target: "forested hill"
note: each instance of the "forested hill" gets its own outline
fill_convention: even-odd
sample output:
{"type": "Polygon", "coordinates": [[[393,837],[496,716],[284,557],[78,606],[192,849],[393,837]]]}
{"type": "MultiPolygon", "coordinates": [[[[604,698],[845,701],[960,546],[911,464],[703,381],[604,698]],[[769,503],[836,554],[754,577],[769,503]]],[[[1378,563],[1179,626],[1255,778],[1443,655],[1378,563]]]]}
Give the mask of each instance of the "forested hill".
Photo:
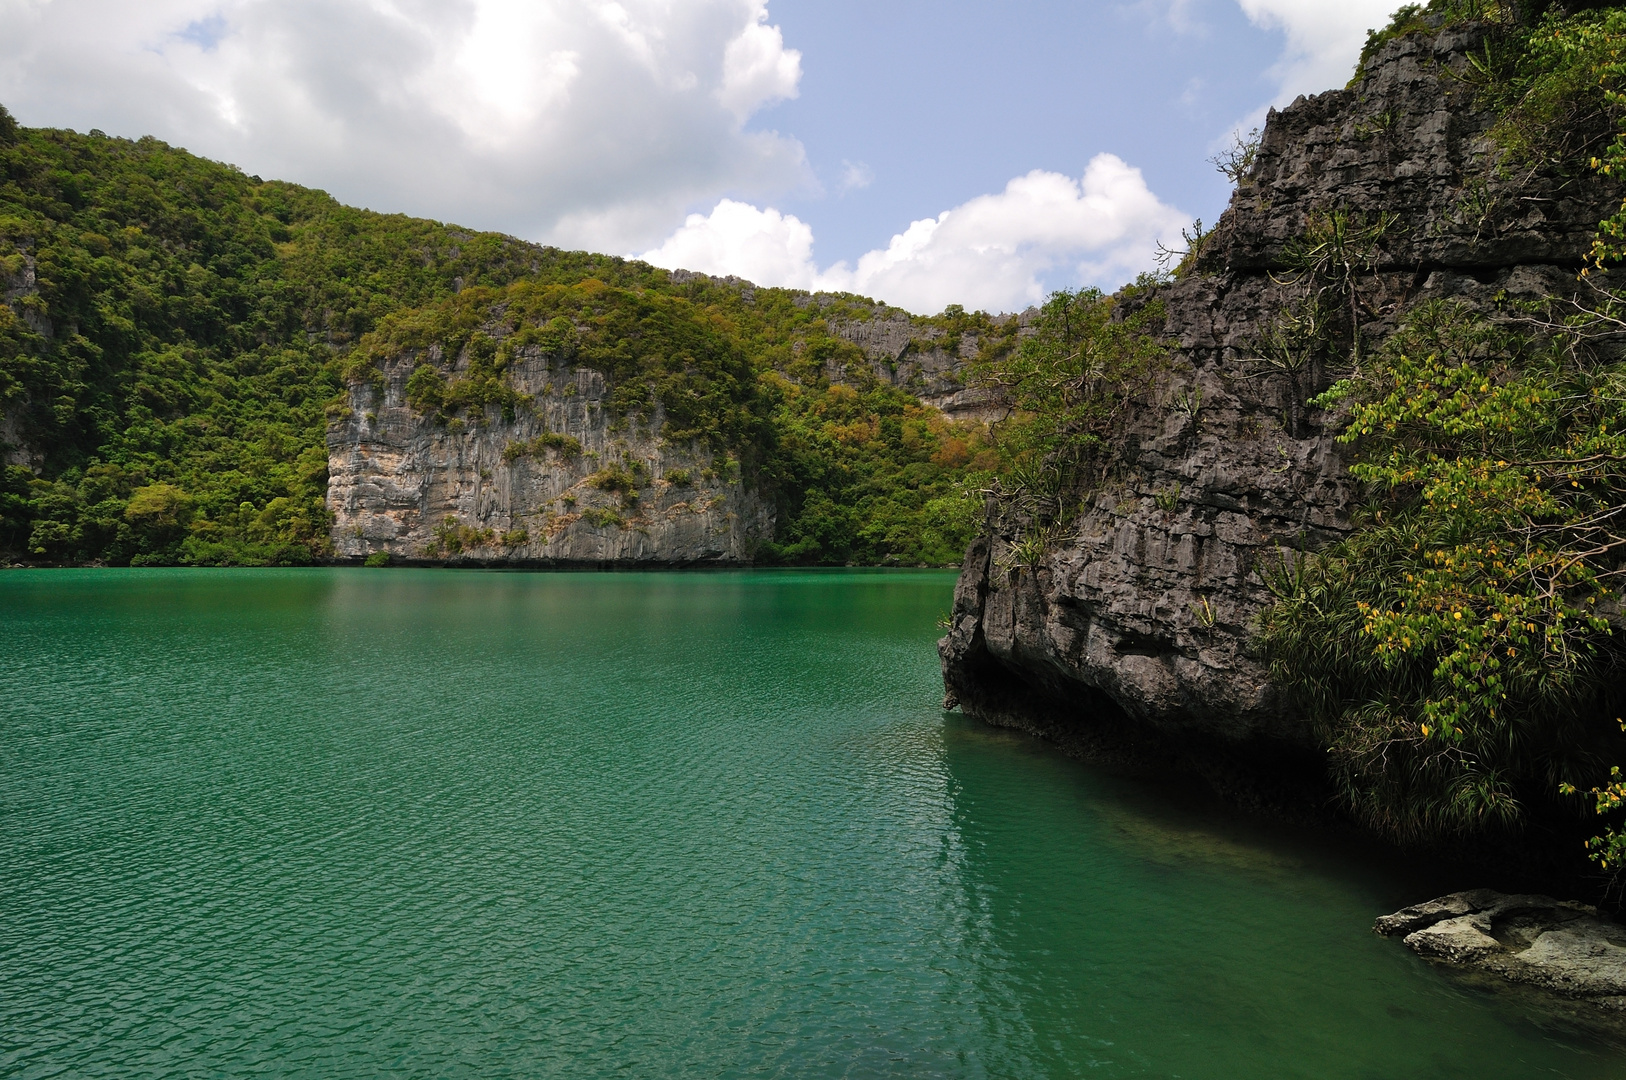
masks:
{"type": "MultiPolygon", "coordinates": [[[[664,296],[663,319],[694,323],[727,342],[720,355],[687,359],[688,377],[726,417],[703,411],[689,420],[722,438],[778,508],[779,529],[762,559],[814,563],[957,562],[979,507],[973,473],[992,464],[975,424],[957,424],[881,378],[860,349],[830,331],[831,323],[899,314],[862,298],[754,289],[611,257],[540,247],[501,235],[346,207],[322,192],[253,176],[158,142],[22,127],[0,108],[0,448],[6,465],[0,492],[0,554],[33,563],[302,563],[328,555],[326,412],[343,398],[345,365],[384,321],[419,307],[432,310],[474,286],[601,283],[606,304],[634,314],[642,300],[664,296]]],[[[1014,339],[1015,326],[952,310],[936,320],[913,320],[918,331],[954,342],[978,330],[995,350],[1014,339]]],[[[618,377],[659,379],[660,372],[622,371],[618,377]]]]}

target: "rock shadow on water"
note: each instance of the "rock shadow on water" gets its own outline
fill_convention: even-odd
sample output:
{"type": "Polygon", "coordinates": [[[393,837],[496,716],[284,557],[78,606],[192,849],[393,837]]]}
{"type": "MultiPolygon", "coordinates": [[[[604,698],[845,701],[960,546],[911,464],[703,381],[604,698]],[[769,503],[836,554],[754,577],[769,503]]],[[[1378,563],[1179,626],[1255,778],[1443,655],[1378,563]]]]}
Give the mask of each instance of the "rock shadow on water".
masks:
{"type": "Polygon", "coordinates": [[[1397,897],[1411,896],[1429,873],[1346,836],[1244,817],[1212,800],[1110,773],[1062,756],[1032,736],[945,714],[944,756],[964,858],[962,886],[986,918],[988,947],[1000,966],[988,974],[1005,990],[1027,1029],[1043,1074],[1359,1077],[1616,1077],[1626,1072],[1626,1047],[1616,1030],[1565,1004],[1460,979],[1369,933],[1370,921],[1397,897]],[[1087,1063],[1077,1052],[1084,1044],[1103,1048],[1087,1063]]]}

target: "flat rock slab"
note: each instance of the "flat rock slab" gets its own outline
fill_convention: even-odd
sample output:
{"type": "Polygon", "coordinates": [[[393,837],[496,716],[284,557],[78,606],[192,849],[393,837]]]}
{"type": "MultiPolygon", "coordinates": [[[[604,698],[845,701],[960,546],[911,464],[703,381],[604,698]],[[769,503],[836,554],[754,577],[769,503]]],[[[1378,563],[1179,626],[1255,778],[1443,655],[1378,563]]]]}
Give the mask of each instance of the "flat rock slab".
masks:
{"type": "Polygon", "coordinates": [[[1487,889],[1450,894],[1376,919],[1373,931],[1385,936],[1403,935],[1404,943],[1419,955],[1437,962],[1481,969],[1515,982],[1539,987],[1569,998],[1588,1001],[1608,1009],[1626,1012],[1626,930],[1589,906],[1538,895],[1507,895],[1487,889]]]}

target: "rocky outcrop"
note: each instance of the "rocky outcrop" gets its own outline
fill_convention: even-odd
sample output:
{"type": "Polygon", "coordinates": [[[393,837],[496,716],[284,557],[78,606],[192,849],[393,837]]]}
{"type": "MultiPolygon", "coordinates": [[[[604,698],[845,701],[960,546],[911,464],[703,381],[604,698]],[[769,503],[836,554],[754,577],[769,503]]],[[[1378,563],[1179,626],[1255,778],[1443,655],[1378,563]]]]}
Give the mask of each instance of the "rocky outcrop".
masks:
{"type": "MultiPolygon", "coordinates": [[[[54,328],[48,318],[43,314],[37,301],[38,287],[35,261],[30,251],[19,248],[0,257],[0,299],[30,331],[48,339],[54,336],[54,328]]],[[[28,400],[0,402],[0,465],[21,465],[36,470],[43,466],[44,456],[29,446],[24,431],[28,400]]]]}
{"type": "MultiPolygon", "coordinates": [[[[874,378],[904,390],[953,419],[986,422],[998,418],[1006,410],[997,397],[987,388],[968,385],[965,375],[966,364],[977,355],[979,340],[977,334],[964,334],[954,343],[944,340],[949,336],[940,327],[924,326],[897,309],[878,309],[870,320],[830,320],[829,332],[858,346],[869,360],[874,378]]],[[[831,381],[841,381],[843,372],[829,371],[831,381]]],[[[1022,320],[1027,316],[1001,316],[1006,320],[1022,320]]]]}
{"type": "MultiPolygon", "coordinates": [[[[405,355],[383,362],[380,381],[352,385],[346,411],[330,423],[328,506],[334,517],[332,536],[337,555],[350,559],[386,552],[395,560],[524,565],[623,563],[673,565],[749,563],[758,542],[772,534],[772,511],[742,480],[737,465],[696,444],[672,445],[663,440],[659,412],[646,423],[610,414],[606,378],[594,369],[568,366],[536,348],[524,348],[509,367],[508,380],[525,405],[478,421],[427,417],[410,408],[405,387],[417,358],[405,355]]],[[[466,367],[465,356],[450,365],[453,376],[466,367]]]]}
{"type": "MultiPolygon", "coordinates": [[[[988,422],[1005,414],[1005,404],[988,388],[970,385],[966,377],[966,364],[978,354],[980,335],[968,333],[952,338],[946,330],[899,309],[844,294],[799,293],[796,304],[826,309],[838,307],[841,314],[826,317],[828,333],[859,347],[868,362],[862,377],[904,390],[952,419],[988,422]]],[[[737,288],[748,303],[755,300],[756,285],[734,276],[714,277],[686,269],[671,272],[673,284],[703,281],[737,288]]],[[[834,383],[851,383],[855,373],[844,369],[839,359],[828,360],[823,375],[834,383]]],[[[996,325],[1027,324],[1034,312],[993,317],[996,325]]]]}
{"type": "Polygon", "coordinates": [[[1476,890],[1451,894],[1377,919],[1373,931],[1384,936],[1402,935],[1405,945],[1428,960],[1487,971],[1507,979],[1615,1010],[1626,1010],[1626,929],[1602,917],[1595,908],[1538,895],[1506,895],[1490,890],[1476,890]]]}
{"type": "Polygon", "coordinates": [[[1620,187],[1593,176],[1577,179],[1497,170],[1498,150],[1488,134],[1496,118],[1477,106],[1464,72],[1485,31],[1471,26],[1388,42],[1351,88],[1302,99],[1268,117],[1255,161],[1192,270],[1158,292],[1166,308],[1167,378],[1127,421],[1118,440],[1115,468],[1036,566],[1012,553],[1032,521],[1012,507],[992,504],[985,533],[967,552],[948,635],[940,643],[948,705],[1084,747],[1084,731],[1125,738],[1169,736],[1235,746],[1313,747],[1309,727],[1282,706],[1250,644],[1255,617],[1271,599],[1264,573],[1345,534],[1356,495],[1337,435],[1340,420],[1305,406],[1329,373],[1275,374],[1253,361],[1270,326],[1298,297],[1287,245],[1333,213],[1380,234],[1362,282],[1362,337],[1368,348],[1381,341],[1410,307],[1430,298],[1458,298],[1477,305],[1579,290],[1575,272],[1601,218],[1620,204],[1620,187]]]}

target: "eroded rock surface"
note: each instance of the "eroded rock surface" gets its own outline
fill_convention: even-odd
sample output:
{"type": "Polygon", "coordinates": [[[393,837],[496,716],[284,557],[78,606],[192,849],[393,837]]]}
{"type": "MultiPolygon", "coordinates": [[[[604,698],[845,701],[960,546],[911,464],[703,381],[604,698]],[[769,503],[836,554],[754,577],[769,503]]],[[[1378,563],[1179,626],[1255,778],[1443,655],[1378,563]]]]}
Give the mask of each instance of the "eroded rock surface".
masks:
{"type": "MultiPolygon", "coordinates": [[[[662,422],[658,414],[646,424],[609,414],[607,381],[597,370],[564,365],[535,348],[521,349],[508,373],[513,388],[532,402],[506,418],[495,411],[480,422],[440,421],[416,413],[407,402],[406,383],[417,360],[407,355],[384,363],[382,383],[351,386],[347,414],[329,425],[329,509],[335,516],[332,533],[337,555],[355,558],[385,552],[400,560],[527,564],[573,563],[724,564],[749,562],[759,541],[772,534],[772,509],[742,482],[737,469],[698,444],[670,445],[661,438],[662,422]],[[615,466],[632,478],[631,490],[604,489],[593,481],[615,466]],[[550,435],[566,447],[539,444],[550,435]]],[[[450,369],[455,376],[466,364],[461,358],[450,369]]]]}
{"type": "Polygon", "coordinates": [[[1309,726],[1283,707],[1250,643],[1257,614],[1271,601],[1267,573],[1346,534],[1356,496],[1338,434],[1341,420],[1304,404],[1336,373],[1271,374],[1252,361],[1269,326],[1297,297],[1284,249],[1318,217],[1340,210],[1363,222],[1390,221],[1363,293],[1365,346],[1376,347],[1408,309],[1427,299],[1457,298],[1474,305],[1584,291],[1575,275],[1600,219],[1620,203],[1621,187],[1595,176],[1565,179],[1501,173],[1489,131],[1496,118],[1478,106],[1462,73],[1483,32],[1471,28],[1389,42],[1352,88],[1301,99],[1268,118],[1257,157],[1191,273],[1157,292],[1167,311],[1162,337],[1171,343],[1169,377],[1128,419],[1117,440],[1115,470],[1035,565],[1018,566],[1012,552],[1034,523],[1017,510],[992,504],[985,533],[969,550],[956,593],[950,632],[939,645],[949,706],[1071,743],[1080,729],[1245,746],[1314,747],[1309,726]]]}
{"type": "MultiPolygon", "coordinates": [[[[872,374],[881,381],[904,390],[953,419],[995,420],[1005,412],[1005,405],[988,389],[967,384],[964,373],[967,362],[977,355],[979,340],[976,334],[965,334],[952,344],[940,328],[918,325],[905,312],[883,308],[871,320],[831,320],[829,332],[858,346],[870,361],[872,374]]],[[[826,373],[834,381],[842,381],[844,373],[832,370],[826,373]]],[[[1023,320],[1032,316],[1028,314],[999,317],[1008,320],[1023,320]]]]}
{"type": "Polygon", "coordinates": [[[1442,963],[1477,968],[1507,979],[1615,1010],[1626,1010],[1626,929],[1603,917],[1592,907],[1538,895],[1505,895],[1489,889],[1451,894],[1377,919],[1373,931],[1385,936],[1403,935],[1404,943],[1421,956],[1442,963]]]}

